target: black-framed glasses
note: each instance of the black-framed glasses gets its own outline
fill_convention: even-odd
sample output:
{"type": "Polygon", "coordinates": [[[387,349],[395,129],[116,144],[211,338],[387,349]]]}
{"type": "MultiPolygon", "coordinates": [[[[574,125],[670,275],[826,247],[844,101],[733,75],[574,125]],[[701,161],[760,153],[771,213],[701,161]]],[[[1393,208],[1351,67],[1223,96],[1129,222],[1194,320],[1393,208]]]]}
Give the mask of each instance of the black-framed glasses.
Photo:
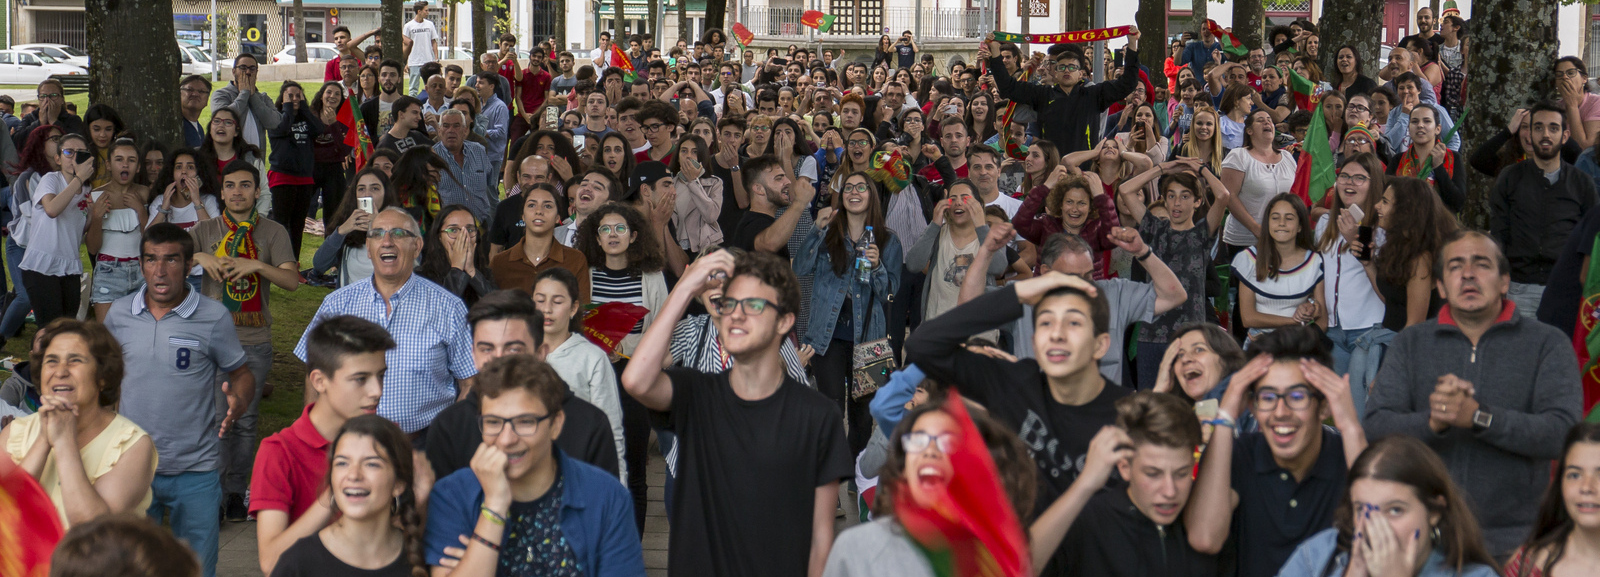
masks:
{"type": "Polygon", "coordinates": [[[861,183],[859,184],[845,184],[841,186],[841,192],[850,192],[863,193],[870,192],[872,189],[871,184],[861,183]]]}
{"type": "Polygon", "coordinates": [[[476,235],[478,231],[476,226],[468,226],[451,225],[443,227],[442,231],[444,234],[455,235],[464,232],[476,235]]]}
{"type": "Polygon", "coordinates": [[[1577,77],[1582,75],[1582,71],[1576,68],[1570,68],[1568,69],[1556,71],[1556,74],[1565,78],[1570,78],[1577,77]]]}
{"type": "Polygon", "coordinates": [[[1075,64],[1057,64],[1054,68],[1057,73],[1064,72],[1068,73],[1081,71],[1082,67],[1075,64]]]}
{"type": "Polygon", "coordinates": [[[1366,105],[1354,104],[1349,104],[1345,107],[1347,111],[1370,112],[1370,108],[1366,105]]]}
{"type": "Polygon", "coordinates": [[[661,129],[662,127],[667,126],[663,123],[653,123],[651,124],[641,124],[640,128],[645,131],[654,132],[661,129]]]}
{"type": "Polygon", "coordinates": [[[532,413],[520,415],[508,418],[491,415],[483,415],[477,418],[478,427],[483,435],[489,437],[498,437],[504,430],[507,423],[509,422],[515,434],[522,437],[530,437],[536,434],[539,424],[555,416],[558,413],[552,412],[541,416],[532,413]]]}
{"type": "Polygon", "coordinates": [[[954,433],[947,433],[936,435],[922,431],[914,431],[901,436],[902,447],[907,454],[919,453],[925,450],[931,445],[936,445],[941,453],[950,454],[954,448],[956,439],[954,433]]]}
{"type": "Polygon", "coordinates": [[[1336,176],[1336,181],[1341,182],[1347,182],[1362,185],[1367,184],[1370,180],[1369,176],[1365,175],[1346,173],[1341,173],[1336,176]]]}
{"type": "Polygon", "coordinates": [[[864,139],[853,139],[848,141],[849,146],[855,147],[856,146],[871,146],[871,141],[864,139]]]}
{"type": "Polygon", "coordinates": [[[754,298],[738,299],[730,297],[723,297],[712,301],[721,315],[730,315],[741,305],[743,305],[745,313],[752,316],[759,316],[769,307],[780,314],[784,313],[783,308],[777,304],[762,298],[754,298]]]}
{"type": "Polygon", "coordinates": [[[1303,384],[1290,387],[1286,390],[1281,392],[1274,390],[1260,390],[1255,393],[1254,406],[1258,412],[1269,412],[1275,410],[1279,404],[1280,399],[1286,402],[1290,410],[1303,410],[1309,407],[1312,399],[1321,398],[1321,394],[1315,391],[1308,386],[1303,384]]]}

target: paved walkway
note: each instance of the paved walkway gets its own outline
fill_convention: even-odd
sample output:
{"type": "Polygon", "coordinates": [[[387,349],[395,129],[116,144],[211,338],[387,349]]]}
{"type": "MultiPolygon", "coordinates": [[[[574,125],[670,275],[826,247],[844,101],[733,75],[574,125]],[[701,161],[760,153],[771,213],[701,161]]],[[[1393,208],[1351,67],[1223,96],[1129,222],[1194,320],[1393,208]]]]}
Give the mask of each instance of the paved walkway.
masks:
{"type": "MultiPolygon", "coordinates": [[[[664,462],[652,448],[647,477],[649,482],[646,529],[643,541],[643,553],[648,577],[662,577],[666,576],[668,535],[668,527],[663,500],[665,479],[664,462]]],[[[217,573],[218,577],[260,577],[255,522],[229,523],[224,521],[220,537],[220,552],[217,573]]]]}

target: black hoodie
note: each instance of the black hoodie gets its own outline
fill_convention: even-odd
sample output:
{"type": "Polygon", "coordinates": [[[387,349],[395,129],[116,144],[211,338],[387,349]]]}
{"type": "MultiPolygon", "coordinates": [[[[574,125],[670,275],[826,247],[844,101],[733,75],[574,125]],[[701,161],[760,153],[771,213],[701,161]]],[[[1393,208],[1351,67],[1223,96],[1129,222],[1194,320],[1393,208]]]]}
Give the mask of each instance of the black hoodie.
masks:
{"type": "MultiPolygon", "coordinates": [[[[426,442],[426,454],[438,480],[442,479],[451,473],[470,466],[471,459],[483,439],[477,422],[481,409],[479,392],[471,390],[466,397],[448,407],[438,415],[430,426],[426,442]]],[[[569,456],[597,467],[614,476],[619,474],[618,456],[609,419],[601,409],[586,401],[575,396],[571,388],[563,383],[565,393],[562,409],[566,416],[562,431],[554,444],[569,456]]]]}
{"type": "Polygon", "coordinates": [[[1134,506],[1124,487],[1104,489],[1091,498],[1075,521],[1044,571],[1043,576],[1122,576],[1129,577],[1160,576],[1164,577],[1213,576],[1219,573],[1217,556],[1199,553],[1190,547],[1181,522],[1163,526],[1157,525],[1134,506]]]}

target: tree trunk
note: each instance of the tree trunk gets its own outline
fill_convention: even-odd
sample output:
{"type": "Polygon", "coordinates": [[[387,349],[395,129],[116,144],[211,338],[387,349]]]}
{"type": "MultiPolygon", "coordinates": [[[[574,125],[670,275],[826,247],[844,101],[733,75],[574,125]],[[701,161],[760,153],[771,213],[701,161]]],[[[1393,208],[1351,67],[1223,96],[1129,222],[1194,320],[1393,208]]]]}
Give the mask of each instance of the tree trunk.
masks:
{"type": "Polygon", "coordinates": [[[166,142],[182,142],[177,90],[181,67],[176,46],[171,39],[175,37],[172,4],[169,0],[85,0],[85,28],[88,52],[91,60],[89,101],[111,105],[123,116],[128,130],[139,136],[166,142]]]}
{"type": "Polygon", "coordinates": [[[1265,15],[1263,0],[1234,0],[1233,5],[1233,15],[1232,34],[1247,48],[1261,48],[1265,15]]]}
{"type": "MultiPolygon", "coordinates": [[[[687,0],[676,0],[677,6],[677,12],[678,38],[686,41],[692,46],[695,39],[691,38],[686,9],[687,0]]],[[[708,9],[711,2],[708,0],[708,9]]]]}
{"type": "MultiPolygon", "coordinates": [[[[1557,1],[1527,2],[1523,0],[1479,0],[1473,7],[1473,34],[1463,41],[1467,70],[1467,115],[1461,120],[1463,143],[1461,151],[1467,153],[1483,145],[1499,127],[1503,127],[1516,109],[1543,96],[1542,90],[1548,89],[1548,65],[1557,55],[1557,1]]],[[[1468,194],[1463,219],[1467,225],[1487,229],[1490,215],[1488,197],[1495,180],[1468,169],[1468,194]]]]}
{"type": "Polygon", "coordinates": [[[656,29],[660,21],[659,19],[661,7],[661,0],[651,0],[648,4],[648,12],[647,21],[643,27],[641,27],[642,32],[654,34],[656,37],[664,39],[660,30],[656,29]]]}
{"type": "MultiPolygon", "coordinates": [[[[1094,0],[1064,0],[1063,18],[1064,22],[1063,32],[1093,29],[1094,0]]],[[[1084,50],[1089,50],[1088,46],[1084,46],[1084,50]]]]}
{"type": "MultiPolygon", "coordinates": [[[[555,0],[555,11],[560,17],[555,19],[554,32],[554,37],[557,45],[554,48],[557,53],[568,49],[566,29],[567,0],[555,0]]],[[[576,0],[586,2],[590,0],[576,0]]]]}
{"type": "Polygon", "coordinates": [[[402,32],[405,18],[404,13],[404,0],[383,0],[381,15],[381,29],[380,37],[382,44],[384,58],[399,61],[404,67],[405,61],[405,53],[402,38],[402,32]]]}
{"type": "Polygon", "coordinates": [[[1341,46],[1348,45],[1354,46],[1367,74],[1374,77],[1383,63],[1378,61],[1381,35],[1375,34],[1371,23],[1383,21],[1386,0],[1324,0],[1322,16],[1319,23],[1319,36],[1322,48],[1323,61],[1318,63],[1327,75],[1334,70],[1335,57],[1341,46]]]}
{"type": "MultiPolygon", "coordinates": [[[[613,16],[612,39],[613,43],[620,43],[625,47],[627,44],[624,15],[623,0],[611,0],[613,5],[613,16]]],[[[598,46],[598,37],[596,40],[598,46]]]]}
{"type": "Polygon", "coordinates": [[[706,7],[706,31],[714,28],[721,29],[726,31],[725,21],[728,10],[728,4],[737,0],[708,0],[706,7]]]}
{"type": "Polygon", "coordinates": [[[295,60],[296,63],[307,63],[308,57],[306,46],[306,37],[303,4],[302,0],[294,0],[292,11],[293,11],[293,21],[295,32],[296,53],[295,60]]]}
{"type": "MultiPolygon", "coordinates": [[[[471,0],[471,10],[472,32],[471,39],[473,47],[473,61],[477,62],[477,57],[487,51],[492,41],[489,32],[490,20],[486,9],[485,0],[471,0]]],[[[536,46],[539,39],[533,38],[529,46],[536,46]]]]}
{"type": "Polygon", "coordinates": [[[1149,70],[1150,81],[1157,87],[1166,86],[1166,78],[1163,72],[1167,49],[1166,12],[1167,0],[1139,0],[1140,5],[1135,18],[1135,22],[1139,29],[1141,36],[1137,49],[1140,55],[1140,62],[1149,70]]]}
{"type": "MultiPolygon", "coordinates": [[[[445,15],[443,20],[444,25],[440,32],[445,36],[441,41],[441,47],[452,47],[457,45],[457,13],[459,2],[451,1],[444,2],[445,15]]],[[[475,46],[475,51],[479,49],[475,46]]]]}
{"type": "Polygon", "coordinates": [[[1192,0],[1192,30],[1194,37],[1197,41],[1201,38],[1203,30],[1205,30],[1208,17],[1208,0],[1192,0]]]}

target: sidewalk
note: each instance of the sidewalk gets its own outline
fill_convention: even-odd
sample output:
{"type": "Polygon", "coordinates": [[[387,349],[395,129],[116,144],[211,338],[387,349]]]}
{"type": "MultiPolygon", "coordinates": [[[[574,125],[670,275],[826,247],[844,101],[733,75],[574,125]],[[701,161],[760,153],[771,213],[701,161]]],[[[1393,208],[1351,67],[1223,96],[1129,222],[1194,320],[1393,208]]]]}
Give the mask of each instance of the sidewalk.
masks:
{"type": "MultiPolygon", "coordinates": [[[[663,459],[652,451],[647,476],[649,484],[646,528],[643,540],[643,555],[648,577],[662,577],[666,576],[668,535],[668,527],[663,500],[665,476],[663,459]]],[[[257,551],[257,541],[254,522],[230,523],[224,521],[220,536],[220,551],[217,573],[219,577],[261,577],[257,551]]]]}

